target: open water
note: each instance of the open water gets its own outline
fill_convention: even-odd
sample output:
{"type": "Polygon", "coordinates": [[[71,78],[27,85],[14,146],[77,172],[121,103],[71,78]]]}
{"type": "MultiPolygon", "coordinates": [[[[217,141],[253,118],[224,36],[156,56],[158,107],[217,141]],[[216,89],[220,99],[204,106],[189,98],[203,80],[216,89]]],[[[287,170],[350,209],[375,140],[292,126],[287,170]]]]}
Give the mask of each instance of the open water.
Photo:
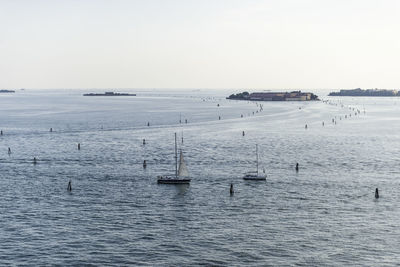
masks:
{"type": "Polygon", "coordinates": [[[4,134],[0,138],[0,265],[20,265],[33,266],[48,265],[181,266],[198,265],[221,266],[391,266],[400,263],[400,158],[400,98],[336,98],[323,96],[328,92],[316,93],[329,102],[264,102],[230,101],[223,98],[233,92],[199,90],[185,91],[141,90],[136,97],[83,97],[80,90],[19,90],[14,94],[0,94],[0,128],[4,134]],[[174,135],[176,131],[192,177],[191,186],[157,185],[155,176],[174,173],[174,135]],[[267,172],[267,181],[255,182],[241,180],[245,172],[255,170],[255,144],[259,146],[260,166],[267,172]],[[376,186],[380,191],[380,199],[373,198],[376,186]],[[230,197],[229,186],[234,183],[235,194],[230,197]],[[72,180],[72,192],[67,192],[67,183],[72,180]],[[294,167],[296,162],[301,166],[297,174],[294,167]],[[39,162],[35,165],[31,162],[34,156],[39,162]],[[147,160],[147,168],[143,170],[143,160],[147,160]],[[82,150],[76,149],[79,142],[82,150]]]}

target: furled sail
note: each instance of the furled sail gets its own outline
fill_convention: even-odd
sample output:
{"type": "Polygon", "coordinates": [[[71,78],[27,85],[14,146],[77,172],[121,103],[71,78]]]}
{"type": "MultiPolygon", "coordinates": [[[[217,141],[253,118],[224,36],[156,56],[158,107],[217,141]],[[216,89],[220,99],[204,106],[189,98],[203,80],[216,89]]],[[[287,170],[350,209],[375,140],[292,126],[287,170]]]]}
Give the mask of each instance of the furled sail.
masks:
{"type": "Polygon", "coordinates": [[[189,175],[189,173],[184,160],[182,151],[180,151],[180,158],[179,165],[178,176],[181,177],[188,177],[189,175]]]}

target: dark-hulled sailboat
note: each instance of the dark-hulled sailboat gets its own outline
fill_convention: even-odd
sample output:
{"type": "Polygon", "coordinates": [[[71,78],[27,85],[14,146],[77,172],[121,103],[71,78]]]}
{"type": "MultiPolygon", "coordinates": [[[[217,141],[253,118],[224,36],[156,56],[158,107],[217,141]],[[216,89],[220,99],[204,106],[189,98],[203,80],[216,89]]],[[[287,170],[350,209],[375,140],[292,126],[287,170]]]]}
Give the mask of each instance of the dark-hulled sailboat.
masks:
{"type": "Polygon", "coordinates": [[[189,184],[191,180],[189,177],[189,173],[185,163],[182,150],[180,150],[179,169],[178,166],[177,143],[177,136],[175,132],[175,175],[168,175],[158,176],[156,181],[160,184],[189,184]]]}
{"type": "Polygon", "coordinates": [[[261,174],[259,173],[258,158],[258,145],[256,145],[256,171],[254,172],[250,172],[245,174],[243,177],[244,180],[266,180],[266,176],[265,174],[261,174]]]}

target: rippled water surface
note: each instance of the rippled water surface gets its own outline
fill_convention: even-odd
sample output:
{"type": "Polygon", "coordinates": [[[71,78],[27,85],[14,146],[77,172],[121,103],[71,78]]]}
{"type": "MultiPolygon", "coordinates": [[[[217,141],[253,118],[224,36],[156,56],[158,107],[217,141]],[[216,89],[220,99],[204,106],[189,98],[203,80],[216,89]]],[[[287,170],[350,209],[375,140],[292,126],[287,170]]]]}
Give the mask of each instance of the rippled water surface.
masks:
{"type": "Polygon", "coordinates": [[[140,91],[136,97],[83,97],[81,91],[72,90],[52,91],[19,90],[14,94],[0,94],[0,127],[4,134],[0,138],[0,177],[1,181],[0,208],[0,265],[116,265],[181,266],[191,265],[242,266],[346,266],[350,265],[391,266],[400,263],[399,159],[400,151],[400,98],[323,98],[331,102],[263,102],[262,112],[258,103],[223,99],[232,92],[194,91],[140,91]],[[179,146],[183,149],[192,179],[190,186],[157,185],[155,176],[174,172],[174,131],[179,135],[179,146]],[[255,144],[259,145],[260,165],[267,172],[267,182],[248,182],[241,179],[244,173],[255,169],[255,144]],[[380,190],[380,198],[376,200],[373,195],[376,187],[380,190]],[[235,194],[229,195],[230,182],[234,184],[235,194]],[[67,192],[67,183],[72,180],[72,192],[67,192]],[[301,165],[298,174],[294,168],[297,161],[301,165]],[[143,159],[147,161],[147,169],[142,168],[143,159]],[[34,156],[39,160],[35,166],[32,162],[34,156]],[[79,142],[82,150],[76,149],[79,142]]]}

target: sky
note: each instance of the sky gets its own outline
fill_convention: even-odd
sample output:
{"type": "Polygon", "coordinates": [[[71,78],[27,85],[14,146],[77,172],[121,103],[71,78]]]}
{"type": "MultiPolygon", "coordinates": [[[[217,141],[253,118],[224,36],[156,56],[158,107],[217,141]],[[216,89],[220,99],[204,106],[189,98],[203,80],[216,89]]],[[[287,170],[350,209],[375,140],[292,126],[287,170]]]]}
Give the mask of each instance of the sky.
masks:
{"type": "Polygon", "coordinates": [[[237,88],[278,89],[360,88],[400,88],[400,1],[395,0],[184,0],[31,0],[0,0],[0,89],[25,88],[237,88]]]}

